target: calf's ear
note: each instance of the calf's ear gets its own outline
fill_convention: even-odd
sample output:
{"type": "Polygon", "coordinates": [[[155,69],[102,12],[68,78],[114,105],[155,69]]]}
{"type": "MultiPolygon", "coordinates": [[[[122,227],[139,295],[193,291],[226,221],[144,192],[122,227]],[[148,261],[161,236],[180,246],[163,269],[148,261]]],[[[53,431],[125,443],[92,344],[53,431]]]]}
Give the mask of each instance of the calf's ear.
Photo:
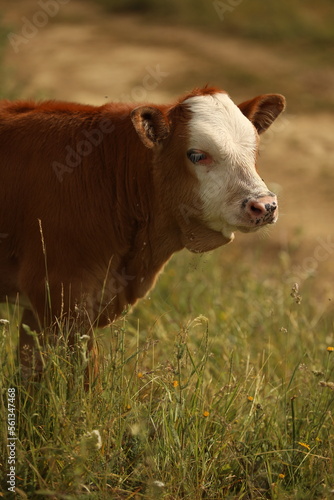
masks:
{"type": "Polygon", "coordinates": [[[285,108],[285,97],[279,94],[264,94],[242,103],[238,107],[247,118],[253,123],[259,134],[263,133],[273,122],[285,108]]]}
{"type": "Polygon", "coordinates": [[[149,148],[153,148],[169,135],[170,130],[167,118],[158,108],[149,106],[140,106],[131,111],[131,117],[132,123],[144,145],[149,148]]]}

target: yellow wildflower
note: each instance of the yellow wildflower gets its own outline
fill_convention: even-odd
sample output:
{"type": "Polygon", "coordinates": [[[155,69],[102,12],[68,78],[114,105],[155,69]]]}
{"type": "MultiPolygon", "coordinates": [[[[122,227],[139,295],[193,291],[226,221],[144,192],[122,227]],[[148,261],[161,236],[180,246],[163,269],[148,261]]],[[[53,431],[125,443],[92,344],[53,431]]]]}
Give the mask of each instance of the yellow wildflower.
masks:
{"type": "Polygon", "coordinates": [[[280,473],[279,476],[278,474],[279,479],[284,479],[285,478],[285,474],[280,473]]]}
{"type": "Polygon", "coordinates": [[[334,346],[328,346],[327,349],[328,352],[333,352],[334,350],[334,346]]]}
{"type": "Polygon", "coordinates": [[[297,443],[308,450],[310,450],[310,446],[308,444],[301,442],[299,442],[297,443]]]}
{"type": "Polygon", "coordinates": [[[137,374],[138,378],[142,378],[143,377],[143,373],[141,372],[140,372],[137,374]]]}
{"type": "Polygon", "coordinates": [[[173,383],[173,387],[176,388],[180,385],[179,384],[177,380],[174,380],[173,383]]]}
{"type": "Polygon", "coordinates": [[[203,416],[206,417],[208,417],[210,414],[207,410],[203,412],[203,416]]]}
{"type": "Polygon", "coordinates": [[[252,402],[254,399],[252,396],[249,396],[247,397],[248,401],[252,402]]]}

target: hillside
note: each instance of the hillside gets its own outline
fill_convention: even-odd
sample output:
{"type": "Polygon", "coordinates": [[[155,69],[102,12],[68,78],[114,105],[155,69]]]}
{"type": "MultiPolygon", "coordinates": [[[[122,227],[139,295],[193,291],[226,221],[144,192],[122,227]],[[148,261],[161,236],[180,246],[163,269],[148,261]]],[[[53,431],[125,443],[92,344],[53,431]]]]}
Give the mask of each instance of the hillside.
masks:
{"type": "MultiPolygon", "coordinates": [[[[9,38],[5,52],[6,82],[8,94],[28,98],[53,98],[100,104],[107,100],[120,100],[166,102],[174,99],[187,90],[208,83],[220,86],[228,91],[236,103],[261,93],[279,92],[286,96],[288,104],[286,113],[263,138],[259,168],[266,181],[279,194],[281,216],[278,224],[270,230],[270,237],[266,241],[276,254],[277,248],[293,252],[292,258],[299,262],[303,259],[312,259],[318,245],[325,239],[329,246],[328,258],[316,263],[316,269],[325,275],[334,268],[331,218],[334,214],[334,199],[332,193],[334,148],[332,124],[334,70],[325,56],[321,59],[319,49],[305,53],[299,45],[293,46],[288,40],[281,43],[268,43],[233,36],[215,31],[209,33],[170,23],[153,22],[152,17],[108,13],[96,4],[74,0],[65,5],[58,5],[57,15],[48,16],[45,23],[34,1],[19,0],[13,4],[0,0],[3,10],[3,23],[10,31],[21,38],[9,38]],[[40,22],[41,27],[33,28],[27,24],[40,22]]],[[[237,245],[250,247],[262,240],[258,235],[246,236],[239,235],[232,251],[237,251],[237,245]]]]}

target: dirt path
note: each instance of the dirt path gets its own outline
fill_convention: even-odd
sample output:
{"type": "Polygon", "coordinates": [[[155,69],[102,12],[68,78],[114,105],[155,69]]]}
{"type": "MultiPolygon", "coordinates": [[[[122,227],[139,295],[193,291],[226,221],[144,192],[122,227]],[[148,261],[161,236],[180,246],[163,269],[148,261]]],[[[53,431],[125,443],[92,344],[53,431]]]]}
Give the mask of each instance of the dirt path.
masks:
{"type": "MultiPolygon", "coordinates": [[[[0,0],[5,24],[11,26],[16,38],[11,38],[6,53],[6,64],[14,77],[11,86],[24,98],[53,98],[100,104],[107,100],[121,100],[162,102],[169,101],[190,88],[209,82],[226,88],[236,101],[249,98],[257,93],[277,91],[295,96],[286,113],[263,139],[260,166],[263,177],[280,194],[281,218],[271,235],[282,246],[291,241],[305,242],[306,254],[311,253],[319,238],[328,237],[334,242],[333,218],[334,214],[334,159],[333,116],[328,113],[300,114],[298,108],[298,91],[302,96],[315,81],[315,73],[302,62],[261,45],[243,40],[206,35],[187,29],[148,24],[136,17],[108,16],[94,4],[73,0],[63,5],[52,0],[58,7],[57,15],[46,16],[35,0],[18,0],[12,3],[7,0],[0,0]]],[[[322,86],[325,94],[334,82],[334,70],[317,68],[317,79],[323,78],[322,86]]],[[[328,261],[333,262],[334,246],[328,261]]]]}

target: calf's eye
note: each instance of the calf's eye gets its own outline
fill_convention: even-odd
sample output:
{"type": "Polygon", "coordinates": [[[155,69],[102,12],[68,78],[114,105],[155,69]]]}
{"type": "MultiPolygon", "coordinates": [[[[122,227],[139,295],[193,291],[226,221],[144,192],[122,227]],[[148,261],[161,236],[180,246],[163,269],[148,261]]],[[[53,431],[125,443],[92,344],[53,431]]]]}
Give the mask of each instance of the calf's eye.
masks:
{"type": "Polygon", "coordinates": [[[187,156],[190,161],[195,164],[208,159],[208,158],[207,154],[199,150],[194,149],[190,149],[187,153],[187,156]]]}

